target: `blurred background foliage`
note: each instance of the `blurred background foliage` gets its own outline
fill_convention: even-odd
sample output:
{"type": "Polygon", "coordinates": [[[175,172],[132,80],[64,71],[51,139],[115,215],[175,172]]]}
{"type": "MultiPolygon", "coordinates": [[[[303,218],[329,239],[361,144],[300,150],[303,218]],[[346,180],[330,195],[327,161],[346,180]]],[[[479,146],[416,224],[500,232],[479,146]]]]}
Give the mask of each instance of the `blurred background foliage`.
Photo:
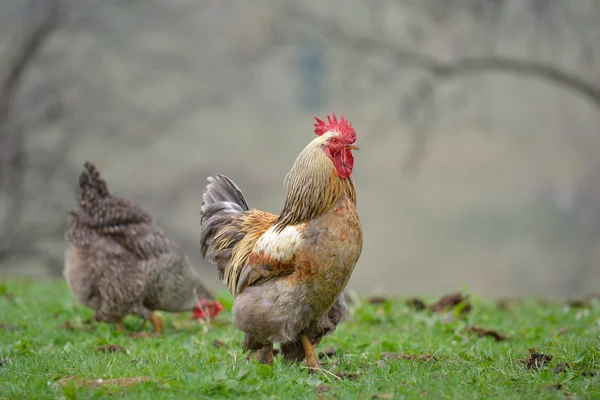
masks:
{"type": "Polygon", "coordinates": [[[488,296],[580,296],[600,288],[600,4],[594,0],[338,0],[324,1],[152,0],[2,0],[0,8],[0,275],[61,276],[67,210],[75,205],[75,181],[85,159],[93,161],[104,174],[113,192],[143,204],[198,264],[212,288],[220,288],[214,267],[200,260],[198,242],[200,198],[207,174],[222,173],[237,181],[254,207],[278,213],[283,201],[282,181],[300,150],[313,138],[311,117],[343,112],[355,126],[361,151],[356,155],[355,176],[365,237],[364,252],[349,286],[361,293],[432,294],[463,287],[488,296]]]}

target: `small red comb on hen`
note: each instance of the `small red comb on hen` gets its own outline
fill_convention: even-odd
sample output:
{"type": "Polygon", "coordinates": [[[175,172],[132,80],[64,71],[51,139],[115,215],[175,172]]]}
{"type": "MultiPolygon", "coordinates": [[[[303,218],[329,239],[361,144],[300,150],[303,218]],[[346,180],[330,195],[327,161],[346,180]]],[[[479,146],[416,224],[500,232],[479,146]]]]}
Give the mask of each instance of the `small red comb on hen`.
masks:
{"type": "Polygon", "coordinates": [[[224,308],[219,301],[215,300],[211,300],[203,298],[198,300],[197,304],[193,311],[193,315],[195,319],[207,319],[216,317],[224,308]]]}
{"type": "Polygon", "coordinates": [[[354,129],[347,119],[346,120],[342,113],[339,122],[334,112],[332,116],[327,115],[327,122],[315,117],[316,123],[314,124],[315,128],[314,132],[320,136],[329,131],[338,132],[343,137],[350,142],[354,142],[356,139],[356,134],[354,129]]]}

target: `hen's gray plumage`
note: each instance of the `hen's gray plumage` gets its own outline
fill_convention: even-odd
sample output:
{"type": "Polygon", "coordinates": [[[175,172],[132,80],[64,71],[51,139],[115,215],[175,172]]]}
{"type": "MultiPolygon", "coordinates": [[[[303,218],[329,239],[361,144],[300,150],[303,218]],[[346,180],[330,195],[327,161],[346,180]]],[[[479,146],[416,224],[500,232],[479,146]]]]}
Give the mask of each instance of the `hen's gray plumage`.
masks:
{"type": "Polygon", "coordinates": [[[112,195],[94,165],[87,162],[79,178],[78,209],[69,213],[69,224],[65,235],[68,245],[66,253],[64,275],[72,293],[77,300],[96,312],[95,320],[105,322],[119,322],[125,315],[132,314],[154,322],[152,311],[161,310],[172,312],[192,311],[200,298],[214,299],[212,295],[202,284],[199,274],[190,264],[174,243],[168,239],[163,231],[155,225],[149,213],[137,205],[125,199],[112,195]]]}

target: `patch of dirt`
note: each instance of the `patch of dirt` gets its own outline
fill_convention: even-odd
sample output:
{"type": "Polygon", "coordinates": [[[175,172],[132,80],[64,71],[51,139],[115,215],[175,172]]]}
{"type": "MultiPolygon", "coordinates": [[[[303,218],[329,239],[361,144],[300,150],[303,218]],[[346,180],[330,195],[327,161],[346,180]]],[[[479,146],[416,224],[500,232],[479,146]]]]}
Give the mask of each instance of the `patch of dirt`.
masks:
{"type": "Polygon", "coordinates": [[[137,377],[122,378],[108,379],[101,379],[83,378],[67,376],[56,380],[57,383],[63,386],[71,382],[73,383],[75,387],[100,387],[105,385],[116,386],[124,388],[130,387],[141,383],[154,381],[152,378],[143,376],[137,377]]]}
{"type": "Polygon", "coordinates": [[[585,300],[571,300],[567,302],[567,304],[569,307],[576,308],[580,308],[585,307],[590,305],[589,299],[585,300]]]}
{"type": "Polygon", "coordinates": [[[318,353],[318,357],[319,359],[323,359],[325,357],[332,357],[336,355],[337,353],[337,349],[334,347],[330,347],[332,346],[328,347],[318,353]]]}
{"type": "Polygon", "coordinates": [[[509,298],[501,298],[497,300],[497,308],[501,310],[505,310],[506,311],[512,308],[517,301],[517,300],[509,298]]]}
{"type": "Polygon", "coordinates": [[[486,329],[479,326],[473,326],[468,330],[471,332],[476,334],[477,336],[482,337],[491,337],[497,341],[502,341],[507,339],[507,336],[503,334],[498,333],[497,331],[493,330],[486,329]]]}
{"type": "Polygon", "coordinates": [[[546,386],[545,389],[549,391],[559,390],[559,391],[563,388],[562,383],[558,383],[546,386]]]}
{"type": "Polygon", "coordinates": [[[66,321],[61,325],[61,329],[62,328],[66,330],[70,330],[68,331],[74,330],[72,323],[70,321],[66,321]]]}
{"type": "Polygon", "coordinates": [[[357,379],[359,376],[359,374],[357,373],[341,372],[335,374],[338,378],[352,380],[357,379]]]}
{"type": "Polygon", "coordinates": [[[387,394],[375,394],[370,398],[373,400],[380,400],[378,399],[385,400],[390,400],[394,398],[394,394],[389,393],[387,394]]]}
{"type": "Polygon", "coordinates": [[[327,392],[331,390],[331,388],[329,385],[325,384],[321,384],[315,387],[315,391],[318,393],[323,393],[327,392]]]}
{"type": "Polygon", "coordinates": [[[460,314],[463,315],[471,311],[472,307],[471,303],[468,300],[468,296],[463,296],[463,294],[459,292],[455,292],[444,296],[436,303],[432,304],[427,307],[430,311],[438,313],[446,311],[452,309],[460,304],[464,304],[460,314]]]}
{"type": "Polygon", "coordinates": [[[552,369],[553,374],[554,373],[560,373],[566,370],[569,366],[567,362],[562,362],[558,364],[552,369]]]}
{"type": "Polygon", "coordinates": [[[14,301],[15,297],[14,294],[10,293],[6,293],[0,296],[3,297],[8,301],[14,301]]]}
{"type": "Polygon", "coordinates": [[[372,296],[374,297],[370,297],[367,301],[371,304],[378,304],[385,303],[389,299],[383,296],[372,296]]]}
{"type": "Polygon", "coordinates": [[[154,338],[159,337],[159,334],[153,332],[141,331],[140,331],[129,332],[128,336],[135,339],[143,339],[154,338]]]}
{"type": "Polygon", "coordinates": [[[222,341],[218,339],[214,339],[212,342],[212,346],[215,348],[227,348],[227,345],[222,341]]]}
{"type": "Polygon", "coordinates": [[[557,334],[564,334],[568,332],[569,332],[569,327],[567,326],[563,326],[561,327],[557,330],[557,334]]]}
{"type": "Polygon", "coordinates": [[[535,348],[529,348],[529,356],[526,358],[519,361],[524,364],[527,368],[532,369],[540,369],[548,362],[552,361],[552,355],[547,355],[542,353],[538,353],[535,348]]]}
{"type": "Polygon", "coordinates": [[[14,331],[18,330],[17,326],[16,325],[6,324],[0,323],[0,330],[10,331],[14,331]]]}
{"type": "Polygon", "coordinates": [[[409,298],[406,302],[407,306],[411,308],[419,311],[423,310],[427,307],[424,301],[420,299],[415,297],[416,298],[409,298]]]}
{"type": "Polygon", "coordinates": [[[436,357],[430,354],[418,355],[411,355],[400,353],[387,352],[383,352],[381,355],[381,359],[400,360],[417,361],[415,360],[422,361],[437,361],[436,357]]]}
{"type": "Polygon", "coordinates": [[[93,321],[90,319],[88,319],[80,322],[75,322],[75,323],[68,320],[64,322],[64,323],[60,325],[61,328],[66,330],[73,331],[77,330],[90,331],[94,330],[95,328],[93,325],[93,321]]]}
{"type": "Polygon", "coordinates": [[[94,349],[94,351],[99,352],[106,352],[110,353],[117,352],[125,352],[126,354],[126,349],[120,345],[108,344],[107,345],[99,346],[94,349]]]}

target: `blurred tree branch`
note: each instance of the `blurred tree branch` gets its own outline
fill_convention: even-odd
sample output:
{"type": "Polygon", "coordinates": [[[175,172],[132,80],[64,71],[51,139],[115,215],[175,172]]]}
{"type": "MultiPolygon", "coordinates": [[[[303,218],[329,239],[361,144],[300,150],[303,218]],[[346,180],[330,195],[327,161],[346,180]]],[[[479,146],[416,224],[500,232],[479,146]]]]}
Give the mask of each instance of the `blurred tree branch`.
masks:
{"type": "Polygon", "coordinates": [[[505,73],[544,81],[571,91],[588,100],[592,105],[600,110],[600,86],[593,82],[560,67],[543,62],[493,55],[469,56],[451,60],[443,60],[404,45],[385,40],[375,34],[367,35],[351,32],[341,22],[329,17],[325,17],[295,4],[288,4],[284,11],[286,18],[279,19],[284,22],[278,26],[274,36],[282,43],[297,43],[316,34],[320,37],[323,43],[335,49],[345,49],[362,56],[375,55],[384,57],[392,64],[400,68],[414,70],[425,73],[414,86],[415,90],[399,100],[401,113],[405,118],[416,112],[422,113],[411,136],[411,145],[405,165],[407,169],[413,171],[418,167],[427,147],[430,127],[427,121],[433,119],[435,111],[435,93],[440,84],[462,78],[491,73],[505,73]],[[289,29],[289,19],[296,20],[309,27],[309,29],[289,29]]]}
{"type": "MultiPolygon", "coordinates": [[[[58,28],[61,14],[59,0],[32,1],[29,5],[31,14],[40,11],[40,16],[31,24],[24,24],[25,32],[13,47],[12,54],[6,57],[6,72],[4,77],[0,79],[0,194],[4,200],[4,217],[2,222],[3,228],[0,234],[0,259],[25,248],[32,252],[31,246],[38,232],[37,227],[26,229],[22,221],[28,196],[24,183],[28,162],[27,143],[26,138],[29,133],[26,127],[16,121],[13,108],[24,77],[35,59],[51,35],[58,28]],[[32,9],[39,7],[39,11],[32,9]]],[[[65,152],[60,150],[50,162],[44,163],[40,188],[36,188],[36,194],[33,198],[45,201],[43,188],[48,186],[55,171],[64,159],[65,152]]]]}

